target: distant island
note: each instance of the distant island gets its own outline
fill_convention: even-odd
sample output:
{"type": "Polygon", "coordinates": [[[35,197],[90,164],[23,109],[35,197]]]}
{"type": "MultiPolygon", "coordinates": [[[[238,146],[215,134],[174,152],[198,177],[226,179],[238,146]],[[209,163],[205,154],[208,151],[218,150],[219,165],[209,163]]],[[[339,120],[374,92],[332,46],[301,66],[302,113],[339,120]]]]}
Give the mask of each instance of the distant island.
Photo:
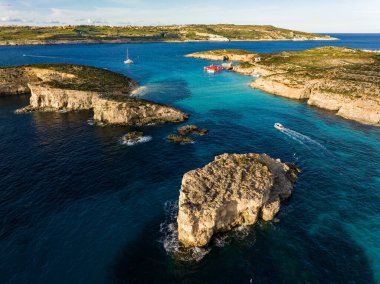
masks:
{"type": "Polygon", "coordinates": [[[232,69],[236,72],[247,75],[252,75],[258,78],[251,83],[251,87],[265,91],[272,94],[299,100],[306,100],[308,104],[333,111],[338,115],[345,118],[363,123],[380,126],[380,53],[340,47],[320,47],[302,51],[270,53],[258,53],[242,50],[217,50],[200,52],[186,55],[192,57],[211,60],[222,60],[241,61],[232,69]]]}
{"type": "Polygon", "coordinates": [[[258,41],[291,40],[299,41],[310,40],[332,40],[336,39],[326,35],[320,35],[274,27],[269,25],[243,25],[219,24],[217,25],[181,25],[159,26],[95,26],[91,25],[71,26],[54,26],[48,27],[26,26],[2,26],[0,30],[0,45],[21,45],[44,44],[102,43],[154,42],[175,42],[198,41],[258,41]]]}
{"type": "Polygon", "coordinates": [[[173,123],[185,121],[188,117],[185,113],[173,107],[136,98],[132,96],[138,87],[137,82],[121,74],[93,67],[69,64],[35,64],[29,65],[0,68],[0,97],[21,94],[30,94],[30,105],[16,111],[18,113],[37,111],[58,111],[62,112],[84,110],[93,110],[95,123],[137,126],[171,122],[173,123]]]}

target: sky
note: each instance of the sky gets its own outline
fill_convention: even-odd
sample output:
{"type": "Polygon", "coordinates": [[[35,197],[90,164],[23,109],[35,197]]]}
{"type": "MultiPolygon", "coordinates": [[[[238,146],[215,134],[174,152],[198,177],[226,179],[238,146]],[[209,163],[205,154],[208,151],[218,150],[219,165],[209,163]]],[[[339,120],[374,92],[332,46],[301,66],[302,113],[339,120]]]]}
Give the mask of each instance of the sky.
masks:
{"type": "Polygon", "coordinates": [[[156,25],[179,24],[217,24],[221,23],[244,24],[262,24],[310,32],[357,32],[380,33],[380,0],[260,0],[163,0],[29,0],[0,0],[0,25],[70,25],[82,24],[105,25],[156,25]]]}

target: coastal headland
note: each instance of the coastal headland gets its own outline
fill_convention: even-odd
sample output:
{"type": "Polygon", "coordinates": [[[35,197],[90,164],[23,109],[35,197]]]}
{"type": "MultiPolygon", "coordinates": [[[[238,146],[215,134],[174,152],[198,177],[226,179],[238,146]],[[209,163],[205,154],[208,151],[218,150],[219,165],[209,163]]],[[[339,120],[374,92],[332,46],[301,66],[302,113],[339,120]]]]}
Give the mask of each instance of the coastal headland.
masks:
{"type": "Polygon", "coordinates": [[[224,50],[204,51],[186,55],[190,57],[212,60],[222,60],[239,61],[238,65],[234,66],[233,71],[241,74],[255,76],[255,80],[249,85],[253,88],[259,89],[272,94],[298,100],[306,100],[309,105],[332,111],[341,117],[362,123],[380,126],[380,53],[341,47],[331,47],[327,46],[301,51],[297,51],[270,53],[258,53],[242,50],[224,50]]]}
{"type": "Polygon", "coordinates": [[[215,25],[178,25],[156,26],[97,26],[93,25],[37,27],[38,26],[2,26],[0,33],[0,45],[23,45],[48,44],[113,43],[163,42],[211,41],[262,41],[285,40],[303,41],[306,40],[334,40],[335,38],[325,35],[321,35],[284,29],[268,25],[244,25],[219,24],[215,25]]]}
{"type": "Polygon", "coordinates": [[[123,75],[106,70],[87,66],[68,64],[35,64],[30,65],[0,68],[0,96],[23,94],[30,94],[30,105],[16,111],[18,113],[37,111],[63,111],[92,110],[94,114],[94,121],[105,124],[136,125],[144,125],[171,122],[182,122],[188,118],[187,114],[173,107],[136,98],[130,96],[138,86],[137,82],[123,75]]]}

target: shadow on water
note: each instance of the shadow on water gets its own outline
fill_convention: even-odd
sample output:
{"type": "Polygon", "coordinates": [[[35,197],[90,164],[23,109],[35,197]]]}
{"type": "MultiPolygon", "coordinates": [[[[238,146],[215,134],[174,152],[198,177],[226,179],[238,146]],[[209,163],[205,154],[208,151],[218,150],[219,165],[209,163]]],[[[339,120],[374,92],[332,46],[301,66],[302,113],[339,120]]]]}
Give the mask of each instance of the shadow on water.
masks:
{"type": "Polygon", "coordinates": [[[118,284],[123,283],[375,283],[370,266],[364,253],[346,233],[339,227],[329,228],[312,237],[305,232],[300,235],[278,224],[260,222],[256,225],[248,228],[249,231],[243,239],[229,236],[229,233],[216,237],[222,240],[230,238],[225,244],[219,245],[214,238],[211,252],[198,262],[186,262],[178,260],[166,253],[160,240],[159,225],[160,221],[158,218],[145,226],[137,238],[128,244],[116,258],[113,265],[109,269],[109,276],[108,283],[118,284]],[[336,234],[331,234],[330,230],[334,230],[336,234]]]}

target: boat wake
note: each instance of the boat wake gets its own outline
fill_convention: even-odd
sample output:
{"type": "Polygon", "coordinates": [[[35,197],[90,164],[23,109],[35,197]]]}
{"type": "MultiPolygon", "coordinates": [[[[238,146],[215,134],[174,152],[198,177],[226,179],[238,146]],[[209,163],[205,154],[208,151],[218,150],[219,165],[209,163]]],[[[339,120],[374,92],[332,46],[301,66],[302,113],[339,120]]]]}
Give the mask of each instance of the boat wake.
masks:
{"type": "Polygon", "coordinates": [[[32,55],[24,54],[21,56],[26,57],[41,58],[59,58],[61,57],[48,56],[36,55],[32,55]]]}
{"type": "Polygon", "coordinates": [[[125,141],[122,139],[120,139],[120,143],[123,145],[132,146],[139,144],[148,142],[152,140],[152,137],[150,136],[144,136],[142,137],[141,137],[135,140],[131,141],[125,141]]]}
{"type": "Polygon", "coordinates": [[[311,150],[312,148],[316,148],[326,153],[328,153],[329,152],[326,147],[311,138],[310,137],[285,127],[281,130],[279,130],[290,138],[306,147],[307,148],[311,150]]]}
{"type": "Polygon", "coordinates": [[[159,241],[162,243],[164,248],[167,253],[182,261],[194,261],[198,262],[202,259],[211,251],[211,247],[202,247],[186,248],[181,245],[178,239],[178,228],[176,219],[178,214],[178,201],[167,201],[164,205],[165,217],[165,221],[160,224],[160,232],[162,236],[159,241]]]}

